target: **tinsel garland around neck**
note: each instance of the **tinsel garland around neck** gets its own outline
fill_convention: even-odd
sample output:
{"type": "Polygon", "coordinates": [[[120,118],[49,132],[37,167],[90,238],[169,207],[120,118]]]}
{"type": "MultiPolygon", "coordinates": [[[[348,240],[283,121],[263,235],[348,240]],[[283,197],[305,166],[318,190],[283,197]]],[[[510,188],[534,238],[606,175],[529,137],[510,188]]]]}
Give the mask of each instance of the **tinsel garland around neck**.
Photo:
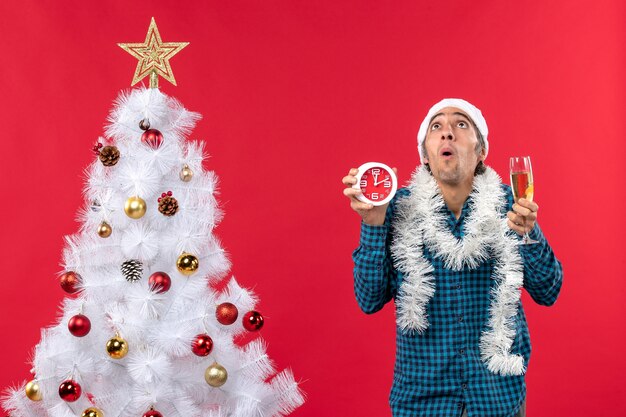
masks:
{"type": "Polygon", "coordinates": [[[435,180],[423,165],[414,172],[408,187],[410,195],[398,200],[395,219],[392,224],[394,235],[391,250],[394,265],[404,276],[396,298],[397,314],[397,325],[402,332],[424,334],[429,324],[425,308],[435,292],[434,268],[424,256],[424,246],[437,258],[442,260],[446,268],[457,271],[467,268],[474,269],[490,257],[495,260],[492,276],[498,286],[493,290],[488,327],[481,336],[480,349],[482,358],[491,372],[503,375],[522,375],[525,371],[523,356],[510,353],[515,335],[514,322],[523,283],[523,263],[518,251],[518,239],[510,232],[504,212],[506,197],[500,178],[494,170],[487,167],[486,172],[475,177],[468,214],[465,223],[465,236],[461,239],[456,238],[448,228],[443,197],[435,180]]]}

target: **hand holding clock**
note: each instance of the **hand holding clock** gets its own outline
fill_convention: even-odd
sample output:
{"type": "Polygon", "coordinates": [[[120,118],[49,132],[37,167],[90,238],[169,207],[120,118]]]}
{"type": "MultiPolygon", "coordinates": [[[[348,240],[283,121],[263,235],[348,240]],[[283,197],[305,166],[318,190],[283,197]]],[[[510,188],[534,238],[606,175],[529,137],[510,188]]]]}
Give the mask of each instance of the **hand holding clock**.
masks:
{"type": "Polygon", "coordinates": [[[350,169],[348,175],[343,178],[342,182],[346,187],[343,194],[350,199],[351,208],[357,212],[362,218],[364,223],[371,225],[380,225],[384,224],[386,210],[389,202],[393,196],[397,187],[397,182],[396,177],[397,169],[394,168],[387,173],[382,173],[376,169],[385,171],[386,165],[370,163],[362,165],[359,169],[355,168],[350,169]],[[381,190],[371,187],[378,187],[382,184],[385,184],[381,190]],[[377,181],[381,175],[383,179],[377,181]],[[380,165],[385,168],[379,168],[380,165]]]}

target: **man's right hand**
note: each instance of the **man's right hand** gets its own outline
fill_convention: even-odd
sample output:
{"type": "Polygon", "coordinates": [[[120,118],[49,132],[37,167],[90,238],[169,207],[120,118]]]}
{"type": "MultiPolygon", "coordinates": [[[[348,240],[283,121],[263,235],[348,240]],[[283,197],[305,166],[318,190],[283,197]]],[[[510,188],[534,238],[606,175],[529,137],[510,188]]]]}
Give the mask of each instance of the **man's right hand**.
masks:
{"type": "MultiPolygon", "coordinates": [[[[357,199],[358,195],[362,194],[361,190],[352,188],[352,187],[357,181],[356,176],[359,169],[351,168],[347,176],[342,179],[342,183],[347,187],[344,190],[344,195],[350,199],[351,208],[359,214],[362,218],[364,223],[374,226],[384,224],[386,211],[388,203],[380,206],[375,206],[371,204],[365,203],[357,199]]],[[[397,168],[392,168],[395,173],[397,174],[397,168]]]]}

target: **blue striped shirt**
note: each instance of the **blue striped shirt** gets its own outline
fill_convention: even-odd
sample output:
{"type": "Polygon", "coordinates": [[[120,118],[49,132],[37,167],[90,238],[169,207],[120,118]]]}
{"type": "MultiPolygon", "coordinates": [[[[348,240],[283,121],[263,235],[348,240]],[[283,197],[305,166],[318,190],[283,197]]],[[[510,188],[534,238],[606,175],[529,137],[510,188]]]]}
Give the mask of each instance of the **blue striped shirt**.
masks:
{"type": "MultiPolygon", "coordinates": [[[[516,415],[526,395],[524,376],[502,376],[491,373],[481,360],[479,348],[480,337],[488,322],[491,291],[496,282],[491,277],[495,260],[489,259],[475,269],[466,268],[458,272],[448,269],[425,248],[424,255],[433,265],[436,290],[427,307],[430,326],[423,334],[408,335],[396,329],[396,358],[393,384],[389,400],[394,417],[419,416],[460,416],[464,404],[470,417],[507,417],[516,415]]],[[[399,190],[387,209],[384,226],[370,226],[362,222],[360,244],[353,254],[355,294],[360,307],[367,315],[378,311],[395,296],[403,278],[402,273],[394,268],[390,253],[390,246],[393,236],[391,226],[397,201],[411,194],[407,188],[399,190]]],[[[534,301],[541,305],[550,306],[556,301],[562,284],[562,269],[541,231],[537,223],[529,235],[539,244],[519,246],[524,266],[524,287],[534,301]]],[[[511,354],[522,354],[526,368],[532,351],[526,318],[520,301],[515,322],[516,336],[511,350],[511,354]]],[[[448,228],[459,239],[464,236],[464,226],[472,196],[470,193],[458,220],[444,205],[443,209],[448,215],[448,228]]],[[[506,211],[510,211],[513,201],[509,185],[501,185],[506,188],[507,202],[506,211]]]]}

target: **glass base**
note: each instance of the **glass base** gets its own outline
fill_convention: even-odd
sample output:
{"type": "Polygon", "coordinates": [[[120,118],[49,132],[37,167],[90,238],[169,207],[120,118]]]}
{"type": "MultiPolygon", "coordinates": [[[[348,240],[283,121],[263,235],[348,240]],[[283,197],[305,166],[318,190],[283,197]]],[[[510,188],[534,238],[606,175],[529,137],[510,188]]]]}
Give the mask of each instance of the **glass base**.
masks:
{"type": "Polygon", "coordinates": [[[521,244],[524,245],[532,244],[536,244],[539,243],[538,241],[531,239],[529,235],[527,234],[525,234],[522,238],[521,244]]]}

